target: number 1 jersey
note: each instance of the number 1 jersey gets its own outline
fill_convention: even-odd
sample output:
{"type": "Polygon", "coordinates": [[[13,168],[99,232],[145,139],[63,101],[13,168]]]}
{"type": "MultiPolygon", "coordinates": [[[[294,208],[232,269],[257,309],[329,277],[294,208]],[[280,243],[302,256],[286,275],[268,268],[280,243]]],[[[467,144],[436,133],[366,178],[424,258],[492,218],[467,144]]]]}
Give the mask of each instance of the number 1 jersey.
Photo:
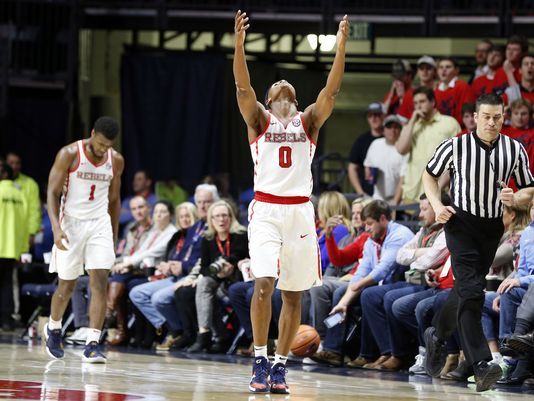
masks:
{"type": "Polygon", "coordinates": [[[108,150],[105,160],[99,164],[95,164],[87,157],[83,140],[77,141],[78,153],[77,158],[78,162],[75,168],[70,169],[64,185],[61,203],[61,212],[60,216],[66,215],[81,220],[96,219],[105,215],[108,213],[109,194],[109,189],[111,181],[114,175],[113,168],[112,149],[108,150]]]}
{"type": "Polygon", "coordinates": [[[308,197],[312,194],[313,184],[311,165],[316,147],[306,129],[300,112],[293,117],[286,127],[271,112],[263,133],[254,141],[250,143],[251,152],[254,165],[254,191],[267,194],[284,197],[308,197]]]}

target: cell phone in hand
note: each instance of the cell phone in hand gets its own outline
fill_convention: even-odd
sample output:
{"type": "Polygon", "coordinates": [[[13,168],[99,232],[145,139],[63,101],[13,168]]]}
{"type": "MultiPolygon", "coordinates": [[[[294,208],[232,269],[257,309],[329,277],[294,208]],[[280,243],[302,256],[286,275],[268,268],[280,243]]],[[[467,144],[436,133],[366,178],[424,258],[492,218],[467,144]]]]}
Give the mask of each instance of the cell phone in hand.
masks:
{"type": "Polygon", "coordinates": [[[335,314],[330,316],[325,319],[324,318],[324,323],[327,328],[331,328],[341,323],[344,319],[344,314],[341,312],[339,312],[335,314]]]}

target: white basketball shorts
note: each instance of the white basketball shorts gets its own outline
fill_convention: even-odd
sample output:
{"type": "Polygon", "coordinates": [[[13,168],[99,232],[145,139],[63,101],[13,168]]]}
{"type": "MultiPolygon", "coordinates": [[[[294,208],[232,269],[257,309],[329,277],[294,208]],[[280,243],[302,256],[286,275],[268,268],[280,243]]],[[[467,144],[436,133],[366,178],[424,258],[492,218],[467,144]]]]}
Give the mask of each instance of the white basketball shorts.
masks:
{"type": "Polygon", "coordinates": [[[84,273],[84,266],[86,270],[95,269],[109,269],[113,266],[115,259],[113,235],[110,216],[107,214],[99,218],[87,220],[81,220],[65,215],[61,221],[61,227],[67,236],[68,240],[68,250],[60,250],[54,245],[52,249],[52,255],[49,269],[50,273],[57,272],[60,279],[67,280],[74,280],[84,273]]]}
{"type": "Polygon", "coordinates": [[[313,204],[309,202],[298,204],[276,204],[253,200],[249,206],[248,214],[249,220],[248,232],[249,242],[249,251],[251,259],[251,271],[256,278],[265,277],[271,277],[278,278],[277,287],[282,290],[293,291],[303,291],[322,284],[321,261],[317,240],[313,204]]]}

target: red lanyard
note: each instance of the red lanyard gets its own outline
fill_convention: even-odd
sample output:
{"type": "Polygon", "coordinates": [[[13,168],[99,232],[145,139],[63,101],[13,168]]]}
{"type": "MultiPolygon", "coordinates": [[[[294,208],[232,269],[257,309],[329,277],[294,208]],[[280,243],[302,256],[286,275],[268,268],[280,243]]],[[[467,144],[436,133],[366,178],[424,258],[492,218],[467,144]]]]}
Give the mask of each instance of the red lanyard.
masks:
{"type": "Polygon", "coordinates": [[[218,237],[217,235],[216,238],[216,242],[220,252],[222,256],[230,256],[230,235],[228,235],[228,239],[226,240],[225,247],[227,249],[223,249],[222,243],[218,237]]]}
{"type": "Polygon", "coordinates": [[[132,246],[130,250],[130,257],[137,249],[137,247],[141,237],[146,230],[144,226],[139,226],[136,230],[134,234],[134,237],[132,246]]]}
{"type": "Polygon", "coordinates": [[[177,242],[175,250],[175,253],[178,254],[181,250],[182,249],[185,242],[185,240],[184,236],[181,236],[179,240],[177,242]]]}

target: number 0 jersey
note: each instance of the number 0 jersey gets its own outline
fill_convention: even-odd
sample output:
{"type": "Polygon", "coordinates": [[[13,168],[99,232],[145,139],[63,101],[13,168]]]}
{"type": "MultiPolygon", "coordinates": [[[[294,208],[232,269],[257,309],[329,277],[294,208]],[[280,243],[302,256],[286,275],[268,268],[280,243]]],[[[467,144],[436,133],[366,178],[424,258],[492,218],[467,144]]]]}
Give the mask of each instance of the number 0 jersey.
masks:
{"type": "Polygon", "coordinates": [[[284,197],[308,197],[312,194],[313,184],[311,165],[316,147],[306,129],[300,111],[289,123],[286,128],[271,112],[265,130],[254,142],[250,143],[251,152],[254,165],[254,190],[261,193],[284,197]]]}
{"type": "Polygon", "coordinates": [[[87,157],[84,144],[82,140],[77,142],[78,152],[78,163],[74,169],[70,169],[64,185],[61,203],[61,216],[66,215],[81,220],[95,219],[103,216],[108,213],[108,207],[109,199],[108,197],[110,184],[114,175],[113,170],[112,148],[108,150],[106,159],[99,164],[95,164],[87,157]]]}

